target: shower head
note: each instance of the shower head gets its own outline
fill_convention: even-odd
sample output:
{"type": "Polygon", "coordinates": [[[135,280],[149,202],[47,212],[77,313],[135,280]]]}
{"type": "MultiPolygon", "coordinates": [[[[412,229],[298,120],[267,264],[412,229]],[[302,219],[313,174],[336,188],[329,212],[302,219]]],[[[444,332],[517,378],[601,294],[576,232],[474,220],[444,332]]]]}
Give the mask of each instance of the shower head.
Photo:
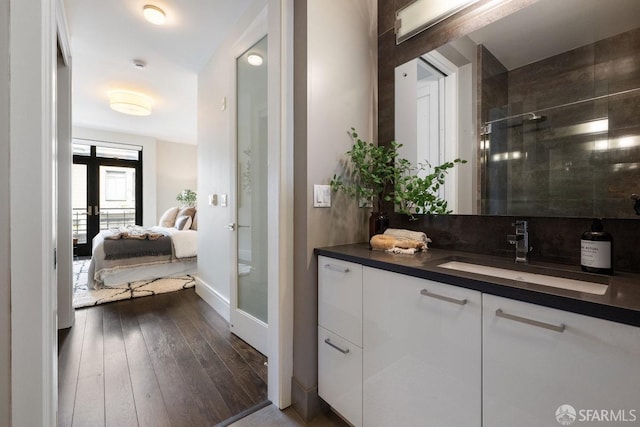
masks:
{"type": "Polygon", "coordinates": [[[530,115],[530,117],[526,118],[527,121],[535,123],[538,123],[546,120],[546,116],[538,115],[536,113],[532,112],[526,114],[530,115]]]}

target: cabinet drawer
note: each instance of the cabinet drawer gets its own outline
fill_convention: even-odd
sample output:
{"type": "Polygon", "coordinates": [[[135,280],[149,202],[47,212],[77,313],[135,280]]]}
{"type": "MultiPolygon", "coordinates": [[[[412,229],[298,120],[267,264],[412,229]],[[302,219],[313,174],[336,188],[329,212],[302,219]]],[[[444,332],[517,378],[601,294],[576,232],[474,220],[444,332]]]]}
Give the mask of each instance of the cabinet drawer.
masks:
{"type": "Polygon", "coordinates": [[[318,327],[318,394],[340,414],[355,426],[362,426],[362,349],[345,339],[321,327],[318,327]]]}
{"type": "Polygon", "coordinates": [[[320,256],[318,260],[318,325],[323,327],[345,338],[359,346],[362,346],[362,265],[320,256]]]}

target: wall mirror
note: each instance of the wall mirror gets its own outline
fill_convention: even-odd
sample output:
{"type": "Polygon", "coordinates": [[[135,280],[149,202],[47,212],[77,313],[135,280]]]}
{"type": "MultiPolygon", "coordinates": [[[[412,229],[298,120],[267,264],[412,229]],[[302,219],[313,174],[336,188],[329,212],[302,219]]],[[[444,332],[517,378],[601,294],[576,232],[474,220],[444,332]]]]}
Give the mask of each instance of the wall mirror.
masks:
{"type": "Polygon", "coordinates": [[[527,216],[636,218],[636,199],[640,193],[640,2],[636,0],[539,0],[529,6],[397,67],[395,74],[395,139],[404,145],[402,155],[415,163],[427,159],[432,165],[459,157],[470,162],[450,172],[444,193],[454,214],[475,214],[527,216]]]}

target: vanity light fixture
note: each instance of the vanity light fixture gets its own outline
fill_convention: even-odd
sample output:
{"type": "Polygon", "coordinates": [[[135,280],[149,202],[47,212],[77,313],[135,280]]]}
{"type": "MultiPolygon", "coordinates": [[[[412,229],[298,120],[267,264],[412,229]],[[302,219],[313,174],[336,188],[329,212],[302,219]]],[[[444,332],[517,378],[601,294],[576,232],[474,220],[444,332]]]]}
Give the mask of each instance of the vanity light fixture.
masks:
{"type": "Polygon", "coordinates": [[[109,104],[112,109],[121,113],[139,116],[147,116],[151,114],[152,110],[152,98],[146,95],[137,92],[126,90],[114,90],[109,93],[109,104]]]}
{"type": "Polygon", "coordinates": [[[153,5],[148,4],[143,7],[143,15],[145,19],[153,24],[158,25],[163,25],[166,21],[166,17],[165,13],[162,9],[158,7],[153,5]]]}
{"type": "Polygon", "coordinates": [[[436,24],[478,1],[479,0],[415,0],[396,12],[395,32],[396,36],[396,45],[407,39],[436,24]]]}
{"type": "Polygon", "coordinates": [[[253,54],[249,54],[247,58],[247,62],[251,65],[255,66],[259,66],[263,64],[263,59],[261,55],[254,53],[253,54]]]}

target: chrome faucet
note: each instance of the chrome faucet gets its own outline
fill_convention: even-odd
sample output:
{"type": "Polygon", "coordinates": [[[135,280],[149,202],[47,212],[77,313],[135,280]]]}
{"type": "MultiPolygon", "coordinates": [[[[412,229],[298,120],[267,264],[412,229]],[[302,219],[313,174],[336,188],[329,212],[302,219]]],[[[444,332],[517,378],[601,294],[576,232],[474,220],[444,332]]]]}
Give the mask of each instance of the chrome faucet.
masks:
{"type": "Polygon", "coordinates": [[[515,245],[516,250],[515,261],[517,263],[528,263],[528,254],[530,250],[529,246],[528,231],[528,222],[525,220],[518,220],[512,224],[515,228],[515,234],[506,236],[508,243],[515,245]]]}

